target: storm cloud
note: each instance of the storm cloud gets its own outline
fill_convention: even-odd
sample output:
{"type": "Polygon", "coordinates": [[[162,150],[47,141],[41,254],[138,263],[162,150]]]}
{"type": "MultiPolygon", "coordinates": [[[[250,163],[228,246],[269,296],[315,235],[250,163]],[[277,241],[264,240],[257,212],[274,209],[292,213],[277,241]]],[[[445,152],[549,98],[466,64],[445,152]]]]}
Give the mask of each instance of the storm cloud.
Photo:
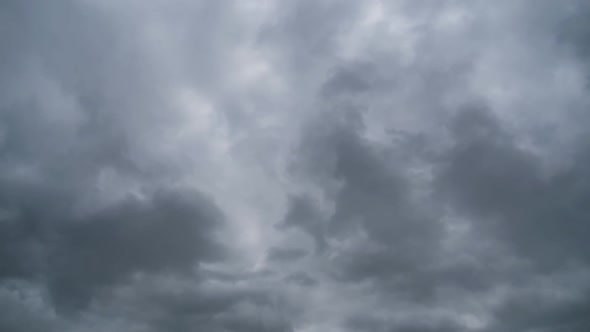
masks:
{"type": "Polygon", "coordinates": [[[58,0],[49,2],[7,0],[0,3],[0,331],[147,332],[165,331],[430,332],[462,331],[581,332],[590,329],[590,116],[590,6],[582,0],[469,1],[465,0],[317,1],[58,0]]]}

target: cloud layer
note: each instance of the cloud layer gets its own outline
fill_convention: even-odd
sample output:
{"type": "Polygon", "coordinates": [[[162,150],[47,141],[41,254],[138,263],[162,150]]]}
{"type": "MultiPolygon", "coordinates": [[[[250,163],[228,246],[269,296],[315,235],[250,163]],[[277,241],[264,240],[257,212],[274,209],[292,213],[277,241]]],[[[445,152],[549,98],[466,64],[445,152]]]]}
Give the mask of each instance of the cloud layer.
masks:
{"type": "Polygon", "coordinates": [[[556,332],[589,330],[590,301],[590,159],[589,74],[590,6],[581,0],[455,1],[266,1],[134,1],[63,0],[48,2],[7,0],[0,4],[0,285],[0,331],[132,332],[182,331],[415,332],[474,331],[556,332]]]}

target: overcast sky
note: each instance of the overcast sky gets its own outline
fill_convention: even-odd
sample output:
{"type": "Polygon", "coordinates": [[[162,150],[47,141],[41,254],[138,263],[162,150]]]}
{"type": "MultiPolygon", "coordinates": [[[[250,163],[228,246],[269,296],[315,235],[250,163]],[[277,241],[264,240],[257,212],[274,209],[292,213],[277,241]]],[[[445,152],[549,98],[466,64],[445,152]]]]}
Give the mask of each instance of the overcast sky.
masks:
{"type": "Polygon", "coordinates": [[[0,0],[0,332],[590,332],[590,4],[587,0],[147,0],[0,0]]]}

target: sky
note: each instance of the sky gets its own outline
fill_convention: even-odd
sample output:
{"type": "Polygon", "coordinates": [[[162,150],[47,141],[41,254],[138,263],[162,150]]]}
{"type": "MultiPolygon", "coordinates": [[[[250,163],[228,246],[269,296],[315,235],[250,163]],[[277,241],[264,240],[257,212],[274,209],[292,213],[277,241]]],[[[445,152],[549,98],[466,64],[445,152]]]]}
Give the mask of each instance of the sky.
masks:
{"type": "Polygon", "coordinates": [[[0,15],[0,332],[584,332],[590,330],[590,2],[583,0],[280,0],[1,0],[0,15]]]}

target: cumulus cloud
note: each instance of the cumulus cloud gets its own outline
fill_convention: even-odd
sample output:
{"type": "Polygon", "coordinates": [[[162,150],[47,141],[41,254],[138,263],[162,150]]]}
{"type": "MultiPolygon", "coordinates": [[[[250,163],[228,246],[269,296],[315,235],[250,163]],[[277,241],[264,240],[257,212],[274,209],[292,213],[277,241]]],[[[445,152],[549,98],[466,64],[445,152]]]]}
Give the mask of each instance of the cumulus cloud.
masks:
{"type": "Polygon", "coordinates": [[[331,1],[125,1],[66,0],[43,2],[8,0],[0,4],[0,278],[0,331],[293,331],[310,332],[323,331],[585,331],[589,328],[590,248],[587,244],[590,192],[588,99],[590,8],[584,1],[331,1]]]}

